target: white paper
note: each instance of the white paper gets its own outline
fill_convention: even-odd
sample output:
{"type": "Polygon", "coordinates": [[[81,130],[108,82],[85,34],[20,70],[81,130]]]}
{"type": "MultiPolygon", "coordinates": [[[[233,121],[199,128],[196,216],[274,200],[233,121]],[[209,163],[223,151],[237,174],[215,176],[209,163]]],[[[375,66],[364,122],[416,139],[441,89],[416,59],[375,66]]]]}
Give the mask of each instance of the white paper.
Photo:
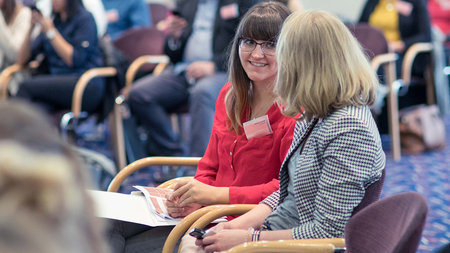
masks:
{"type": "Polygon", "coordinates": [[[99,217],[125,221],[146,225],[151,226],[163,226],[176,225],[181,219],[170,219],[165,220],[158,217],[150,210],[145,198],[143,195],[134,195],[111,192],[87,190],[93,201],[96,215],[99,217]]]}

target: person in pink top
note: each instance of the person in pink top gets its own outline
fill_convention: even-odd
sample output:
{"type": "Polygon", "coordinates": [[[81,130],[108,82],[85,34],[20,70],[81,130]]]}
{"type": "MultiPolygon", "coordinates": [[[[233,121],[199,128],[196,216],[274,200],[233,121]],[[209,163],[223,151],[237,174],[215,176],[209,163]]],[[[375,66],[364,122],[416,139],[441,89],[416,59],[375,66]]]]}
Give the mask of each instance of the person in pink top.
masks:
{"type": "Polygon", "coordinates": [[[277,73],[277,62],[275,54],[277,36],[284,20],[291,13],[283,4],[271,2],[258,4],[251,8],[241,21],[235,35],[231,50],[229,66],[229,78],[230,82],[223,87],[216,103],[215,117],[211,137],[205,154],[199,163],[194,179],[184,181],[177,184],[173,193],[169,198],[168,205],[169,214],[174,217],[183,217],[203,206],[215,204],[256,204],[278,189],[278,181],[279,169],[292,141],[295,120],[282,115],[275,101],[273,90],[277,73]]]}

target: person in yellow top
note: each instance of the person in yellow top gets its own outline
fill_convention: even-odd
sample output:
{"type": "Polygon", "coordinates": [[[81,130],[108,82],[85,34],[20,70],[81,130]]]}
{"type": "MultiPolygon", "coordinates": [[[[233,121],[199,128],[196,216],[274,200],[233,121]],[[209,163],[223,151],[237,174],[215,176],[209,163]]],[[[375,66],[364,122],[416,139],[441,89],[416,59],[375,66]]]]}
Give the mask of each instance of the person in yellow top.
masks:
{"type": "Polygon", "coordinates": [[[427,42],[431,41],[431,28],[429,15],[427,9],[423,0],[368,0],[364,7],[359,21],[363,23],[368,23],[373,26],[381,29],[384,33],[389,43],[389,45],[392,51],[400,54],[404,53],[411,45],[417,42],[427,42]]]}

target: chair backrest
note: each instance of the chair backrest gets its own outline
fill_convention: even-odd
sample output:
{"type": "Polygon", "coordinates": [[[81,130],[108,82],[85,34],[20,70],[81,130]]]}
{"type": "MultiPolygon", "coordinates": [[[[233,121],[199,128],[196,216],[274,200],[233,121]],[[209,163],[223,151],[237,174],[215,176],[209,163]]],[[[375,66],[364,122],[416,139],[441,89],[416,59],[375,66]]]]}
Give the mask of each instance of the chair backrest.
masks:
{"type": "Polygon", "coordinates": [[[370,205],[353,216],[348,222],[345,228],[346,253],[362,252],[371,253],[385,252],[383,253],[413,253],[417,250],[425,222],[428,209],[425,198],[419,194],[414,192],[407,192],[394,195],[380,200],[370,205]]]}
{"type": "MultiPolygon", "coordinates": [[[[125,31],[118,39],[114,41],[114,46],[125,54],[128,58],[129,62],[133,62],[137,58],[144,55],[159,55],[163,54],[164,40],[164,33],[160,31],[154,27],[138,27],[140,28],[135,28],[125,31]]],[[[151,71],[156,65],[150,65],[144,67],[140,70],[147,71],[151,71]]]]}
{"type": "Polygon", "coordinates": [[[169,9],[164,4],[158,3],[149,3],[149,11],[151,15],[152,23],[153,26],[156,26],[160,21],[165,19],[169,11],[169,9]]]}
{"type": "Polygon", "coordinates": [[[358,212],[372,203],[378,200],[379,200],[384,182],[385,178],[385,169],[383,169],[381,177],[379,180],[371,184],[366,190],[364,196],[362,200],[358,206],[354,208],[352,215],[354,215],[358,212]]]}
{"type": "Polygon", "coordinates": [[[348,28],[357,39],[371,60],[376,55],[387,53],[389,52],[389,48],[388,43],[385,37],[383,32],[379,29],[372,26],[366,23],[361,23],[353,25],[348,25],[348,28]]]}

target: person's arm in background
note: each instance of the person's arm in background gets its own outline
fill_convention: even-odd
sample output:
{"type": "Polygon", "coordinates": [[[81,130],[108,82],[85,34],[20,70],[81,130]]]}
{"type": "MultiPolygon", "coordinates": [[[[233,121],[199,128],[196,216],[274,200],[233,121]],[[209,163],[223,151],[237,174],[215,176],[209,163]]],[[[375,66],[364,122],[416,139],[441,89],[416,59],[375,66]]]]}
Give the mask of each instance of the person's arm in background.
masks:
{"type": "Polygon", "coordinates": [[[26,38],[30,30],[31,22],[31,12],[27,7],[22,7],[14,21],[13,25],[12,23],[13,30],[10,30],[4,19],[3,15],[0,11],[0,49],[5,56],[8,62],[16,62],[20,48],[26,38]]]}
{"type": "Polygon", "coordinates": [[[41,14],[35,11],[32,11],[31,20],[29,28],[21,45],[17,55],[16,63],[20,65],[24,65],[28,62],[31,57],[32,59],[32,52],[34,55],[36,51],[40,51],[40,49],[42,49],[43,40],[45,35],[41,33],[37,38],[32,41],[32,34],[36,24],[41,17],[42,17],[41,14]]]}
{"type": "MultiPolygon", "coordinates": [[[[43,17],[42,15],[38,14],[37,21],[40,24],[42,33],[46,34],[51,31],[55,33],[54,38],[50,39],[50,41],[55,50],[58,55],[67,65],[71,67],[73,63],[72,59],[74,50],[72,45],[66,41],[54,26],[52,19],[47,17],[43,17]]],[[[35,13],[34,11],[33,14],[35,13]]]]}
{"type": "Polygon", "coordinates": [[[95,20],[97,28],[98,37],[101,38],[105,35],[107,29],[108,21],[107,23],[106,13],[103,4],[101,0],[83,0],[83,4],[88,11],[92,14],[95,20]]]}
{"type": "Polygon", "coordinates": [[[185,9],[178,4],[179,0],[173,12],[177,12],[177,15],[168,15],[165,20],[166,26],[166,35],[164,47],[164,53],[169,57],[171,62],[175,64],[176,63],[182,60],[184,48],[188,38],[187,30],[191,29],[192,24],[189,24],[186,16],[188,12],[193,12],[196,10],[189,9],[185,9]]]}

